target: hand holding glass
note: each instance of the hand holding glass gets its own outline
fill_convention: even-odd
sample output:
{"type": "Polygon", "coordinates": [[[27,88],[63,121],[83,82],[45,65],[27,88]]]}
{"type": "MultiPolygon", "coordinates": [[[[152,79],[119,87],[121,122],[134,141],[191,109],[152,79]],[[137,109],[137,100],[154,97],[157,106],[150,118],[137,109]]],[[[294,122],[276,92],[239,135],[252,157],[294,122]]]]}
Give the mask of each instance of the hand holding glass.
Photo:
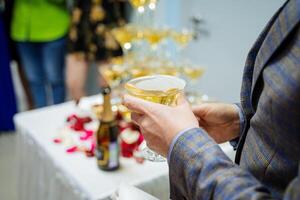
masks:
{"type": "MultiPolygon", "coordinates": [[[[163,75],[155,75],[153,76],[146,76],[130,80],[130,81],[125,84],[126,89],[129,94],[142,99],[156,103],[158,103],[170,106],[176,106],[178,96],[182,93],[186,84],[184,80],[178,78],[173,76],[163,75]]],[[[156,162],[160,162],[165,161],[165,158],[149,149],[147,146],[143,150],[143,157],[148,160],[156,162]]]]}

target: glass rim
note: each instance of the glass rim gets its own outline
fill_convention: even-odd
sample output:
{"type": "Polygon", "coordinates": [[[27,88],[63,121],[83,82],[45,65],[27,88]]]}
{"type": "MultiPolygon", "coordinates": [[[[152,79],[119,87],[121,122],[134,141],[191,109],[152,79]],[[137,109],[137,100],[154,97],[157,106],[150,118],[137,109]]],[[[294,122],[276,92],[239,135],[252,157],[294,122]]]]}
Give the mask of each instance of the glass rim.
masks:
{"type": "Polygon", "coordinates": [[[182,79],[175,76],[165,75],[151,75],[147,76],[144,76],[136,78],[134,78],[126,82],[125,87],[125,88],[129,94],[137,95],[135,94],[137,94],[141,96],[167,96],[167,95],[179,93],[184,90],[184,89],[186,85],[186,81],[182,79]],[[163,91],[159,90],[147,90],[135,87],[133,83],[132,85],[132,82],[141,80],[154,78],[157,77],[162,77],[175,80],[176,81],[181,85],[181,87],[175,88],[173,88],[177,90],[163,91]],[[134,91],[136,92],[133,92],[134,91]]]}

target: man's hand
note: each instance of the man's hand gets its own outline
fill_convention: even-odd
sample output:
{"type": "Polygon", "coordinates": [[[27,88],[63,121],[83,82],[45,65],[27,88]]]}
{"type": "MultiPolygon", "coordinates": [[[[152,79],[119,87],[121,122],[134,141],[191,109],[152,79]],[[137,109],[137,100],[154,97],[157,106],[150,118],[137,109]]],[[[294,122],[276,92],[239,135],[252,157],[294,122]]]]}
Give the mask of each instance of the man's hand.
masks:
{"type": "Polygon", "coordinates": [[[198,119],[200,126],[207,131],[210,136],[218,143],[222,143],[228,141],[237,137],[239,133],[240,128],[240,124],[239,115],[237,110],[233,104],[217,103],[203,103],[193,108],[193,112],[198,119]]]}
{"type": "Polygon", "coordinates": [[[123,103],[126,107],[132,111],[131,119],[140,127],[141,131],[145,138],[147,142],[147,146],[151,149],[164,156],[166,156],[168,152],[171,143],[174,137],[181,131],[188,128],[192,128],[199,127],[198,122],[191,109],[190,106],[186,100],[182,98],[179,103],[176,107],[172,107],[151,102],[140,99],[129,95],[125,95],[123,99],[123,103]]]}

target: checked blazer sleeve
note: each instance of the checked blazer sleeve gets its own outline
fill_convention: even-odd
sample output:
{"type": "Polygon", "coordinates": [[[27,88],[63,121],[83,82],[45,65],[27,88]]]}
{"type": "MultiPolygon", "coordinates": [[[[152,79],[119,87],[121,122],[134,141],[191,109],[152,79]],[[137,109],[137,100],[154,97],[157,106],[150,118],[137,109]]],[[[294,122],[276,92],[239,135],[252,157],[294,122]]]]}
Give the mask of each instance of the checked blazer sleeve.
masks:
{"type": "MultiPolygon", "coordinates": [[[[171,195],[171,199],[223,199],[227,200],[236,199],[273,199],[270,192],[249,172],[241,168],[235,164],[227,157],[216,143],[201,128],[194,128],[181,135],[176,142],[171,153],[169,163],[169,171],[171,195]]],[[[284,199],[300,199],[300,181],[299,176],[290,183],[285,192],[284,199]]]]}
{"type": "Polygon", "coordinates": [[[239,136],[234,139],[230,141],[229,142],[235,151],[236,149],[237,151],[238,142],[239,144],[240,136],[242,135],[246,128],[246,123],[248,123],[247,120],[246,116],[243,111],[242,108],[242,107],[240,103],[236,103],[234,104],[239,115],[240,125],[240,130],[238,135],[239,136]]]}

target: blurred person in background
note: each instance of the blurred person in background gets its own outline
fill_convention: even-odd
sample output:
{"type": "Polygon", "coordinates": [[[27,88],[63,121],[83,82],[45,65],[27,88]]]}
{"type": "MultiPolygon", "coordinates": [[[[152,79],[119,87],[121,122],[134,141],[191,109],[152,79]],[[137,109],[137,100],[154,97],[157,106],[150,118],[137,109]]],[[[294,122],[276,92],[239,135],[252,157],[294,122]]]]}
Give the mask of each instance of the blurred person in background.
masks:
{"type": "Polygon", "coordinates": [[[65,0],[15,0],[11,25],[11,36],[14,41],[16,41],[17,47],[25,73],[29,83],[35,109],[36,108],[46,106],[53,103],[55,104],[63,102],[65,99],[64,72],[65,58],[65,37],[69,28],[69,16],[66,8],[66,4],[65,0]]]}
{"type": "MultiPolygon", "coordinates": [[[[107,64],[110,58],[123,55],[121,48],[114,38],[111,32],[111,29],[117,26],[125,25],[125,2],[118,0],[75,0],[73,4],[70,30],[68,38],[68,52],[67,59],[66,82],[71,98],[78,102],[81,97],[85,96],[85,84],[87,77],[88,67],[90,63],[95,62],[99,66],[107,64]]],[[[100,85],[105,83],[101,80],[100,80],[100,85]]]]}
{"type": "Polygon", "coordinates": [[[1,98],[0,107],[0,131],[9,131],[14,129],[13,120],[13,116],[17,110],[16,105],[16,101],[15,97],[10,68],[10,59],[8,43],[9,39],[4,21],[4,14],[5,4],[4,0],[0,0],[0,87],[0,100],[1,98]]]}
{"type": "MultiPolygon", "coordinates": [[[[16,45],[16,43],[9,37],[8,48],[9,46],[9,53],[10,61],[14,61],[16,64],[17,74],[14,76],[19,76],[24,92],[27,104],[27,109],[31,109],[35,106],[33,106],[33,102],[29,86],[23,67],[21,65],[20,57],[17,50],[16,45]]],[[[4,3],[5,1],[5,8],[3,14],[4,22],[6,31],[8,36],[10,36],[11,31],[10,30],[10,26],[12,17],[12,13],[14,2],[14,0],[3,0],[4,3]]],[[[23,109],[21,105],[19,108],[18,106],[18,110],[23,109]]],[[[16,96],[18,96],[17,93],[16,96]]]]}

